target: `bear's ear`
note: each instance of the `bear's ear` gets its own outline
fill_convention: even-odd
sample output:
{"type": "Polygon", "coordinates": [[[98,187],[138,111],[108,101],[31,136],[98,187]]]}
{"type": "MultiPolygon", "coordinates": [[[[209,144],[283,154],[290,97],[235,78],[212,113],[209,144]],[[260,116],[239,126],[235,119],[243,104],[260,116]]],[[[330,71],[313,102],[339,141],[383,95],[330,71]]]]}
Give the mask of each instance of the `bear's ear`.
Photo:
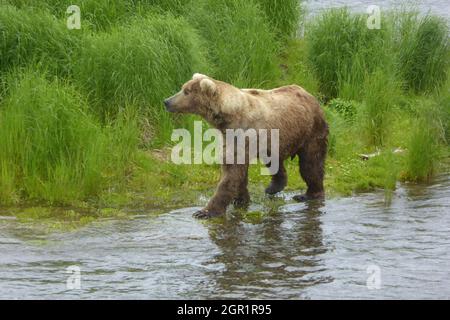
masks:
{"type": "Polygon", "coordinates": [[[217,87],[215,83],[211,80],[207,78],[206,78],[200,81],[200,87],[202,91],[203,92],[208,94],[212,96],[213,95],[215,95],[217,91],[217,87]]]}
{"type": "Polygon", "coordinates": [[[192,78],[192,80],[199,80],[208,78],[208,76],[198,73],[195,73],[192,78]]]}

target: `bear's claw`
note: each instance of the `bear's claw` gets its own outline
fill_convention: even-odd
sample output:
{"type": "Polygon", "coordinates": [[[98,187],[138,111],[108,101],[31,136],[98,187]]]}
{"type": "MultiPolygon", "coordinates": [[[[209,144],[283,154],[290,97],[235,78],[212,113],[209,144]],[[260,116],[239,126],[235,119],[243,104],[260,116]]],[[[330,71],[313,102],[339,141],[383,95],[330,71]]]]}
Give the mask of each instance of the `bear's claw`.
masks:
{"type": "Polygon", "coordinates": [[[221,214],[216,212],[207,210],[208,209],[204,209],[198,211],[193,214],[193,217],[197,219],[208,219],[213,217],[220,216],[221,214]]]}
{"type": "Polygon", "coordinates": [[[250,198],[248,197],[240,197],[235,199],[234,199],[233,203],[235,207],[235,208],[239,208],[244,209],[248,207],[250,200],[250,198]]]}

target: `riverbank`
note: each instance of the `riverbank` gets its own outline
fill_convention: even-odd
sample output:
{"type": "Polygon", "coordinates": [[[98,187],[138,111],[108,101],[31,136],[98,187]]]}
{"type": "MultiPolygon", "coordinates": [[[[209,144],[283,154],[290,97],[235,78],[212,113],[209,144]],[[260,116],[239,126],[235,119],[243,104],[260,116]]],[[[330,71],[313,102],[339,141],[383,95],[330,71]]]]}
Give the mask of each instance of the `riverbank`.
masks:
{"type": "MultiPolygon", "coordinates": [[[[377,31],[366,27],[367,16],[340,9],[329,10],[305,23],[305,38],[295,38],[296,26],[302,18],[296,1],[279,2],[258,0],[251,1],[231,0],[220,2],[205,0],[182,6],[176,1],[165,1],[158,5],[124,6],[122,0],[110,7],[103,1],[82,1],[81,9],[84,14],[82,30],[67,30],[63,0],[26,2],[10,0],[11,5],[1,5],[0,24],[4,36],[0,43],[0,81],[0,195],[1,215],[12,215],[23,221],[48,220],[52,228],[78,227],[99,218],[126,217],[128,212],[139,210],[166,211],[182,207],[203,206],[212,194],[220,175],[220,167],[204,165],[180,166],[170,162],[170,136],[174,128],[192,128],[193,117],[170,116],[160,102],[175,91],[195,72],[205,73],[238,86],[268,88],[294,83],[302,86],[320,99],[330,124],[329,155],[327,160],[325,185],[328,197],[345,196],[384,188],[386,204],[398,181],[426,181],[439,172],[448,172],[450,111],[449,33],[446,21],[436,17],[398,11],[382,14],[383,27],[377,31]]],[[[264,204],[260,212],[248,212],[249,217],[262,214],[291,194],[300,193],[305,186],[298,173],[297,159],[287,162],[289,181],[286,193],[274,199],[265,196],[263,191],[270,178],[258,175],[259,167],[253,166],[250,172],[250,187],[253,203],[264,204]]]]}
{"type": "MultiPolygon", "coordinates": [[[[141,153],[142,163],[153,168],[149,170],[145,167],[137,168],[134,175],[124,189],[104,192],[96,199],[76,202],[63,206],[34,203],[24,203],[18,206],[0,206],[0,216],[7,219],[12,218],[24,223],[32,225],[43,232],[64,231],[72,231],[98,220],[129,219],[144,213],[154,215],[165,213],[181,208],[205,206],[208,200],[213,194],[220,175],[220,167],[216,165],[175,165],[169,162],[170,149],[141,153]]],[[[384,192],[384,203],[388,208],[400,182],[406,182],[405,173],[408,156],[404,153],[392,154],[384,152],[378,156],[365,160],[357,154],[351,159],[341,162],[331,158],[327,160],[325,184],[327,195],[327,200],[334,201],[342,197],[355,197],[370,192],[384,192]]],[[[285,162],[288,175],[288,185],[283,192],[275,196],[266,196],[264,190],[270,181],[270,177],[260,175],[261,166],[255,165],[250,167],[249,176],[249,188],[251,195],[251,203],[248,210],[234,210],[244,221],[256,223],[285,205],[297,203],[291,198],[307,189],[298,172],[298,164],[296,159],[285,162]]],[[[435,174],[450,173],[448,157],[437,162],[435,174]]],[[[413,182],[409,184],[428,185],[423,182],[413,182]]]]}

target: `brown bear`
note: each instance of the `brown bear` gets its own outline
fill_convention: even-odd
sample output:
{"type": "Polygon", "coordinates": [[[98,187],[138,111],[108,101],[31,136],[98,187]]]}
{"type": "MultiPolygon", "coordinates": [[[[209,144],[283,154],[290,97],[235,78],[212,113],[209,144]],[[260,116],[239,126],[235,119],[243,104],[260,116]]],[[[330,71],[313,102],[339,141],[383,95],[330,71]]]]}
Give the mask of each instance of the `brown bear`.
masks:
{"type": "MultiPolygon", "coordinates": [[[[199,115],[224,134],[229,129],[264,129],[269,130],[278,129],[279,137],[278,149],[279,159],[279,169],[272,176],[271,182],[265,192],[269,194],[274,194],[283,190],[287,183],[287,176],[283,161],[288,158],[299,157],[300,173],[307,185],[306,194],[293,197],[297,201],[303,201],[324,197],[324,165],[327,149],[328,126],[325,120],[324,114],[317,99],[298,85],[290,85],[270,90],[248,89],[240,89],[226,83],[201,74],[194,74],[193,78],[182,86],[181,91],[163,102],[169,112],[188,113],[199,115]]],[[[234,201],[235,205],[246,206],[250,198],[247,188],[249,160],[242,164],[222,164],[222,176],[215,194],[204,209],[193,215],[198,218],[207,218],[224,214],[228,205],[234,201]]]]}

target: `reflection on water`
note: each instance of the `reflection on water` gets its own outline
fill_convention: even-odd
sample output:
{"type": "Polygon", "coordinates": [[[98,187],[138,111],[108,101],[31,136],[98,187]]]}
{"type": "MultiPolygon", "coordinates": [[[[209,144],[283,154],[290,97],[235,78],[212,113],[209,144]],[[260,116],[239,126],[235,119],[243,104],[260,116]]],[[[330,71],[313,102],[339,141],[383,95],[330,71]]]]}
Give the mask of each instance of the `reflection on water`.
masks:
{"type": "Polygon", "coordinates": [[[257,221],[249,222],[238,212],[231,212],[223,222],[202,222],[194,220],[191,215],[197,208],[184,209],[157,216],[150,213],[136,215],[132,219],[100,221],[75,232],[46,234],[26,224],[9,219],[0,219],[0,298],[193,298],[286,298],[290,299],[341,298],[450,298],[450,176],[442,176],[430,185],[402,185],[397,189],[389,206],[385,205],[383,192],[359,195],[354,197],[299,204],[287,200],[283,206],[269,212],[257,221]],[[66,289],[66,267],[76,265],[81,268],[81,290],[66,289]],[[369,290],[366,284],[369,276],[367,268],[374,265],[380,270],[381,289],[369,290]]]}
{"type": "MultiPolygon", "coordinates": [[[[305,205],[295,205],[286,213],[272,213],[259,225],[243,224],[239,218],[230,219],[227,223],[214,225],[210,229],[210,235],[213,242],[222,250],[213,260],[224,265],[225,269],[218,277],[214,277],[217,284],[213,296],[218,298],[222,297],[237,298],[299,298],[306,287],[319,283],[333,281],[330,277],[323,276],[317,272],[326,268],[318,257],[328,251],[322,242],[323,238],[320,218],[324,204],[321,200],[305,205]],[[231,278],[239,281],[230,282],[231,278]]],[[[285,211],[281,207],[279,211],[285,211]]]]}

